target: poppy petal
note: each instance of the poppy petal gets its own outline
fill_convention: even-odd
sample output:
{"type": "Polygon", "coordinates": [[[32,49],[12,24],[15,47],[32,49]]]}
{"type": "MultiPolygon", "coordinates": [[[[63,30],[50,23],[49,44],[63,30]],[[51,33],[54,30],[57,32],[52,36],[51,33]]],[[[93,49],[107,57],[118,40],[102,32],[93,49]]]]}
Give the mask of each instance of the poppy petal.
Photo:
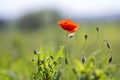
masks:
{"type": "Polygon", "coordinates": [[[79,27],[79,25],[73,21],[68,19],[69,20],[63,20],[58,23],[63,29],[69,31],[67,32],[72,33],[76,31],[79,27]]]}

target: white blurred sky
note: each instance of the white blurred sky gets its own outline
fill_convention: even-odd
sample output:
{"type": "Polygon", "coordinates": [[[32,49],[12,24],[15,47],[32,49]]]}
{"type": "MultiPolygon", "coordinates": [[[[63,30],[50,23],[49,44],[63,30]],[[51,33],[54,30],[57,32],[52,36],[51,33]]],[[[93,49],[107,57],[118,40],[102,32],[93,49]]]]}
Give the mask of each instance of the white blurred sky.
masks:
{"type": "Polygon", "coordinates": [[[32,12],[41,10],[45,8],[51,8],[56,9],[61,11],[61,13],[65,14],[67,16],[95,16],[108,15],[112,15],[119,14],[120,12],[120,0],[0,0],[0,17],[5,18],[15,18],[22,15],[27,12],[29,11],[32,12]]]}

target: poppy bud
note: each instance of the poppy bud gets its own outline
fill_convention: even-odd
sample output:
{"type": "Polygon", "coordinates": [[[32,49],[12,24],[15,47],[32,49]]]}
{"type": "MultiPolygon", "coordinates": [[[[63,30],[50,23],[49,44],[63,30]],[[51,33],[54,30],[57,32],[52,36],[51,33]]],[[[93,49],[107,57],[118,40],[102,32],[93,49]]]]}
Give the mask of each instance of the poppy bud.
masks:
{"type": "Polygon", "coordinates": [[[109,42],[107,42],[107,46],[110,50],[111,48],[111,46],[109,42]]]}
{"type": "Polygon", "coordinates": [[[99,28],[97,26],[96,28],[97,32],[99,32],[99,28]]]}
{"type": "Polygon", "coordinates": [[[108,60],[109,60],[109,63],[113,62],[112,61],[112,56],[110,56],[108,60]]]}
{"type": "Polygon", "coordinates": [[[86,62],[86,58],[83,56],[81,59],[82,63],[84,64],[86,62]]]}
{"type": "Polygon", "coordinates": [[[34,52],[35,56],[37,53],[37,51],[35,49],[34,52]]]}
{"type": "Polygon", "coordinates": [[[86,35],[85,35],[85,39],[86,41],[88,36],[86,35]]]}

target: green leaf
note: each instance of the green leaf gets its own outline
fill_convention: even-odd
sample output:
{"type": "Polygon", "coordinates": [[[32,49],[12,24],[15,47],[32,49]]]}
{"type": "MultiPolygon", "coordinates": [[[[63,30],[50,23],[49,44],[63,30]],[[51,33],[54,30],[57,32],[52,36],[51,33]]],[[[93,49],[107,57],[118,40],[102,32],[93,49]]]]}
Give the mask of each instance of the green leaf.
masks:
{"type": "Polygon", "coordinates": [[[64,51],[65,45],[61,46],[57,54],[57,58],[62,57],[64,57],[64,51]]]}
{"type": "Polygon", "coordinates": [[[45,56],[43,49],[44,48],[40,48],[39,52],[40,56],[40,59],[43,60],[45,56]]]}

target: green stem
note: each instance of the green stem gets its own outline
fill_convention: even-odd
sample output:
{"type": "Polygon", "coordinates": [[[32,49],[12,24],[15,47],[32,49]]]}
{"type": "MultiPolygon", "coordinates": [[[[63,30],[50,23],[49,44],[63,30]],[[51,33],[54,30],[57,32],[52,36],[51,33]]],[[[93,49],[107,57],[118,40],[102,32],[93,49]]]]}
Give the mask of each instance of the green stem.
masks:
{"type": "MultiPolygon", "coordinates": [[[[77,37],[77,35],[75,35],[77,48],[77,52],[79,53],[80,45],[79,41],[77,37]]],[[[79,54],[78,55],[79,57],[79,54]]]]}
{"type": "MultiPolygon", "coordinates": [[[[93,47],[91,47],[90,52],[93,50],[93,52],[96,47],[97,47],[98,43],[99,36],[99,32],[97,30],[97,36],[95,42],[94,41],[95,46],[93,47]]],[[[93,45],[92,44],[92,46],[93,46],[93,45]]]]}
{"type": "Polygon", "coordinates": [[[81,52],[83,52],[87,41],[86,39],[82,47],[81,52]]]}

